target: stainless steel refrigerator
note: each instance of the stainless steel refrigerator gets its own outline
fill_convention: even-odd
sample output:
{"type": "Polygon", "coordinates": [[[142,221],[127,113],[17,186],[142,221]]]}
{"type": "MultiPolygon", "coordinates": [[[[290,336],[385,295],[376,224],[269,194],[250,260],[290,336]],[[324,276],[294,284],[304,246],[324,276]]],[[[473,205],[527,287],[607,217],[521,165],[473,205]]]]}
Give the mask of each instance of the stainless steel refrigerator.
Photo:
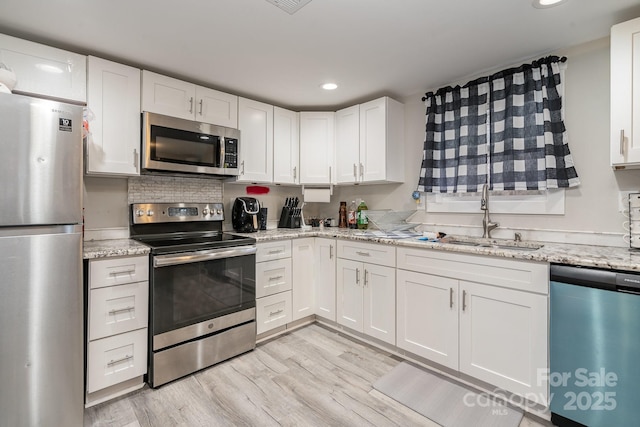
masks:
{"type": "Polygon", "coordinates": [[[82,107],[0,92],[0,426],[81,426],[83,422],[83,351],[82,232],[82,107]]]}

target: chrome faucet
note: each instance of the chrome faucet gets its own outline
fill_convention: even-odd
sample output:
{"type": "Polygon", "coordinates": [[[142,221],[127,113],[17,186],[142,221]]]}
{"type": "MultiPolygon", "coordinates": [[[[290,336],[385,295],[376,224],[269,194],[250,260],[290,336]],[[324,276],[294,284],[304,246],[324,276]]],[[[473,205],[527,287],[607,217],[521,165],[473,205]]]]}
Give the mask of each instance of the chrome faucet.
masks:
{"type": "Polygon", "coordinates": [[[499,227],[499,223],[491,222],[489,215],[489,195],[488,184],[484,184],[482,190],[481,205],[480,209],[484,211],[483,224],[483,238],[491,238],[490,234],[493,229],[499,227]]]}

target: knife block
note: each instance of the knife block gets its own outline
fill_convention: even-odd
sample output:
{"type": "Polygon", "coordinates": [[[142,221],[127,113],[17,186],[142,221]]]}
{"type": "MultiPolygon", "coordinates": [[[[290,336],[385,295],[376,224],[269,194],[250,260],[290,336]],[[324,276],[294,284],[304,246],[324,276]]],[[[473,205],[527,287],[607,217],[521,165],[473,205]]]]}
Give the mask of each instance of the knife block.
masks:
{"type": "Polygon", "coordinates": [[[300,209],[298,208],[283,207],[282,210],[278,225],[278,228],[301,228],[301,224],[300,209]]]}

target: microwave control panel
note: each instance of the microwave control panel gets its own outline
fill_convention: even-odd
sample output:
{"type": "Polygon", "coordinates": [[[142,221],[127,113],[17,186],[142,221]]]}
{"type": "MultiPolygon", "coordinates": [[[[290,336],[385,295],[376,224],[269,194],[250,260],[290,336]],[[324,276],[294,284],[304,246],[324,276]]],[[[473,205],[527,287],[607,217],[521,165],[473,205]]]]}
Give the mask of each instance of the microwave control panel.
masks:
{"type": "Polygon", "coordinates": [[[234,169],[238,167],[238,140],[233,138],[224,138],[224,155],[223,168],[232,168],[234,169]]]}

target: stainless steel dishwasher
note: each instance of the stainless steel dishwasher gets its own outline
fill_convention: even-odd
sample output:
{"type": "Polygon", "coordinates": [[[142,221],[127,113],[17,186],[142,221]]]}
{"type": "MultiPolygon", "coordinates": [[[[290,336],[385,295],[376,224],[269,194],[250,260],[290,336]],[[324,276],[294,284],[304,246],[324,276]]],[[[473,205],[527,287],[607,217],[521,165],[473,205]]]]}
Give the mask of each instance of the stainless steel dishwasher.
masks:
{"type": "Polygon", "coordinates": [[[559,426],[578,426],[603,427],[640,425],[640,287],[640,274],[625,272],[559,265],[552,265],[550,271],[551,276],[550,311],[550,381],[552,422],[559,426]]]}

